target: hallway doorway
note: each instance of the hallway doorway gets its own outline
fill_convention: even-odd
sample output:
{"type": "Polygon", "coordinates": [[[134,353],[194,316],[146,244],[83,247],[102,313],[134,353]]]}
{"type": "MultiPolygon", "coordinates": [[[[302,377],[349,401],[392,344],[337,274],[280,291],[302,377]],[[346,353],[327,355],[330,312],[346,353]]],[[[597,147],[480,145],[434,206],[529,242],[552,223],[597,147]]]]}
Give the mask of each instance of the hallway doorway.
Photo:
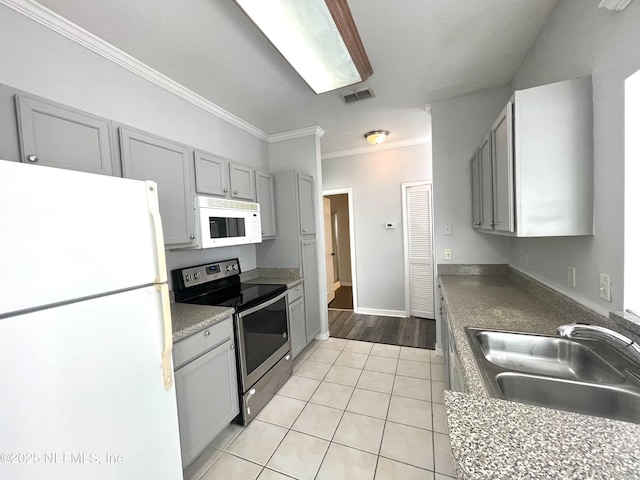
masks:
{"type": "Polygon", "coordinates": [[[355,255],[353,251],[354,240],[352,195],[351,188],[343,189],[324,191],[323,196],[325,231],[325,243],[327,247],[325,253],[325,266],[327,281],[327,301],[329,309],[357,311],[357,291],[355,279],[355,255]]]}

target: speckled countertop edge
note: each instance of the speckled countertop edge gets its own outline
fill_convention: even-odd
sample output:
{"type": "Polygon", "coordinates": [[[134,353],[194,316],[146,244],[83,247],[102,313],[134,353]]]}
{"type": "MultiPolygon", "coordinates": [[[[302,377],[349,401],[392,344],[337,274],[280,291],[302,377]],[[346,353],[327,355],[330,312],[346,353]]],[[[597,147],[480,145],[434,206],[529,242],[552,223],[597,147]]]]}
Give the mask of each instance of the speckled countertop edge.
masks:
{"type": "Polygon", "coordinates": [[[300,275],[298,269],[280,268],[259,268],[241,274],[241,281],[245,283],[254,284],[273,284],[284,285],[288,288],[292,288],[302,283],[303,279],[300,275]]]}
{"type": "Polygon", "coordinates": [[[173,338],[173,344],[219,322],[233,315],[235,309],[227,307],[209,306],[181,303],[172,303],[171,307],[173,338]]]}
{"type": "MultiPolygon", "coordinates": [[[[440,277],[442,300],[452,327],[455,342],[469,394],[448,393],[445,400],[454,462],[459,478],[472,480],[483,479],[619,478],[623,479],[640,478],[640,450],[634,448],[640,435],[640,425],[507,402],[487,397],[464,327],[468,326],[542,333],[553,333],[558,325],[577,320],[553,302],[549,303],[521,283],[505,276],[489,275],[445,275],[440,277]],[[586,449],[576,447],[574,438],[586,439],[586,449]],[[574,455],[569,464],[563,458],[567,455],[574,455]],[[513,422],[502,421],[507,413],[513,422]],[[515,444],[512,439],[529,439],[515,444]],[[565,469],[575,469],[576,477],[565,469]],[[597,434],[600,440],[592,437],[597,434]]],[[[612,327],[612,321],[595,313],[590,322],[612,327]]]]}

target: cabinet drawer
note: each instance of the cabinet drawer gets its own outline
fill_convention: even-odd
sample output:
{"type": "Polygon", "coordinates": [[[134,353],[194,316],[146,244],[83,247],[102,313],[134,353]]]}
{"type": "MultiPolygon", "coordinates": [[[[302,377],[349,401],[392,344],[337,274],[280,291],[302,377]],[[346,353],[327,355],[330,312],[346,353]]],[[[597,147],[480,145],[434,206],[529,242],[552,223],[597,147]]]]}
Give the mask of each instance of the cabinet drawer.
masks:
{"type": "Polygon", "coordinates": [[[222,321],[194,334],[175,344],[173,349],[174,371],[189,361],[203,354],[218,345],[233,337],[233,325],[231,317],[222,321]]]}
{"type": "Polygon", "coordinates": [[[287,291],[288,304],[291,304],[303,296],[303,285],[301,282],[301,284],[291,288],[287,291]]]}

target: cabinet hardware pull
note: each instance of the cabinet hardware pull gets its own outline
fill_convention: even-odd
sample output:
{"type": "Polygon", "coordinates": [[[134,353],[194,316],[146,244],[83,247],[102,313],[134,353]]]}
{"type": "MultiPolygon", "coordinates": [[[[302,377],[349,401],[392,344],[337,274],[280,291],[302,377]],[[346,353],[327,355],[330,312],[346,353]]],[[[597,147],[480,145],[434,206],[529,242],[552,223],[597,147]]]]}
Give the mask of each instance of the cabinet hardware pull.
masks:
{"type": "Polygon", "coordinates": [[[228,193],[228,189],[226,188],[224,188],[223,192],[226,193],[228,193]]]}
{"type": "Polygon", "coordinates": [[[235,189],[233,193],[235,194],[233,195],[235,195],[239,194],[238,193],[237,189],[236,191],[235,189]]]}
{"type": "Polygon", "coordinates": [[[39,159],[37,155],[29,155],[28,157],[27,155],[27,160],[30,162],[37,162],[39,159]]]}
{"type": "Polygon", "coordinates": [[[285,360],[290,360],[291,358],[291,356],[290,355],[286,355],[285,360]]]}
{"type": "Polygon", "coordinates": [[[195,234],[194,236],[193,234],[188,237],[193,240],[194,238],[195,240],[195,234]]]}
{"type": "Polygon", "coordinates": [[[210,331],[205,331],[204,334],[204,336],[208,336],[210,335],[210,331]]]}
{"type": "Polygon", "coordinates": [[[235,345],[233,344],[230,345],[230,350],[234,350],[235,349],[235,345]]]}

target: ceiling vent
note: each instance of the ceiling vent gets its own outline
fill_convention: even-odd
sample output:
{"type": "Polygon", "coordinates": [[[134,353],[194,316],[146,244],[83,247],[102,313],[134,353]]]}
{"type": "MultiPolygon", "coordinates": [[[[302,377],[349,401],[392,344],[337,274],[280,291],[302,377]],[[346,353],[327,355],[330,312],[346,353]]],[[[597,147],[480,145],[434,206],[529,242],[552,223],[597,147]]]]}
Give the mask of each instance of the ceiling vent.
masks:
{"type": "Polygon", "coordinates": [[[348,93],[341,96],[344,102],[348,104],[362,100],[375,97],[374,91],[370,88],[365,88],[367,89],[358,90],[352,93],[348,93]]]}

